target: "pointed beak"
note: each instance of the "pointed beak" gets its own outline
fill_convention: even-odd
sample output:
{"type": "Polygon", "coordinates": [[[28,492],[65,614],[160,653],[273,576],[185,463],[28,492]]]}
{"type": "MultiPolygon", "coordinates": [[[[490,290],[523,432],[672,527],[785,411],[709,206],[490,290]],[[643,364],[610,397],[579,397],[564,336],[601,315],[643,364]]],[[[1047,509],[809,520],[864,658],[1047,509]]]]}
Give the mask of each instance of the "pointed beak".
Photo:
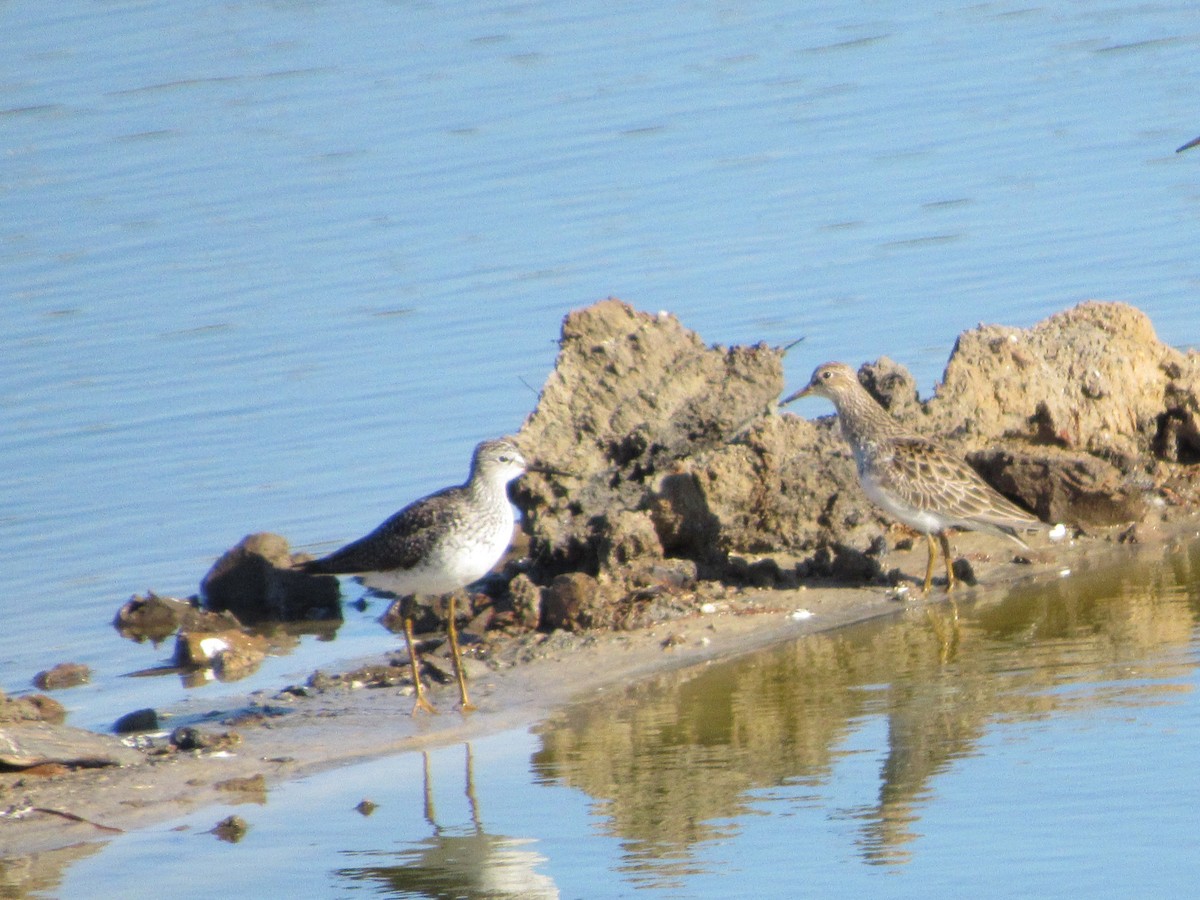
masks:
{"type": "Polygon", "coordinates": [[[784,399],[779,404],[780,407],[785,406],[798,399],[800,399],[808,395],[811,389],[811,384],[800,390],[795,392],[784,399]]]}

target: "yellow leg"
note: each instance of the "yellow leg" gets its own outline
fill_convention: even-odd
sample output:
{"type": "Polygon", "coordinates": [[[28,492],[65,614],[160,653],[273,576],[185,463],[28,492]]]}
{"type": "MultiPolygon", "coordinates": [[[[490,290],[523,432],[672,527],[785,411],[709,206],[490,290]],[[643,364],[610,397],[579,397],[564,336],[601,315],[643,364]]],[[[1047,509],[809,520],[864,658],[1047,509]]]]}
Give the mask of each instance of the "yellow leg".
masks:
{"type": "Polygon", "coordinates": [[[413,637],[411,608],[404,608],[403,613],[403,623],[411,670],[411,675],[415,690],[416,698],[412,712],[414,716],[421,710],[435,715],[438,711],[430,704],[426,697],[420,675],[420,665],[416,651],[413,637]]]}
{"type": "Polygon", "coordinates": [[[947,593],[953,590],[957,583],[953,570],[953,564],[951,551],[947,534],[943,531],[938,536],[941,546],[947,574],[947,593]]]}
{"type": "Polygon", "coordinates": [[[448,600],[448,635],[457,681],[460,689],[461,703],[460,709],[464,712],[469,712],[478,709],[469,700],[458,639],[457,628],[455,620],[455,594],[451,594],[448,600]]]}
{"type": "Polygon", "coordinates": [[[928,558],[926,571],[922,591],[923,594],[928,594],[931,588],[935,557],[935,547],[932,536],[926,532],[926,537],[928,549],[928,558]]]}

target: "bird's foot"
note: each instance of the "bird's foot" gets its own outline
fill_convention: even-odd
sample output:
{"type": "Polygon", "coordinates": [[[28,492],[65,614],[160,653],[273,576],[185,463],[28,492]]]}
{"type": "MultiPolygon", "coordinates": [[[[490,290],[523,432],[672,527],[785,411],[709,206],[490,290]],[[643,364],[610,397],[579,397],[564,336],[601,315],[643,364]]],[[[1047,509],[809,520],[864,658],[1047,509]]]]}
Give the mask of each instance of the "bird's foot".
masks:
{"type": "Polygon", "coordinates": [[[418,693],[411,714],[412,716],[416,716],[419,711],[422,711],[432,715],[437,715],[438,711],[426,698],[423,693],[418,693]]]}

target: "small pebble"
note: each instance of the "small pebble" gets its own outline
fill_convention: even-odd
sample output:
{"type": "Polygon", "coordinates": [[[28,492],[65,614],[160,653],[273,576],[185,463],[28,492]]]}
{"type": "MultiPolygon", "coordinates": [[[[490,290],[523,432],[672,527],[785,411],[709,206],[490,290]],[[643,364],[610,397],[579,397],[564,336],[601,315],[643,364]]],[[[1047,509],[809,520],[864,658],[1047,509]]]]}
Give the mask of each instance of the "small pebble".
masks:
{"type": "Polygon", "coordinates": [[[707,602],[701,605],[700,610],[701,614],[710,615],[717,612],[717,605],[711,602],[707,602]]]}
{"type": "Polygon", "coordinates": [[[1051,528],[1048,533],[1049,539],[1054,542],[1060,542],[1068,536],[1068,531],[1064,523],[1058,523],[1051,528]]]}
{"type": "Polygon", "coordinates": [[[1072,569],[1065,567],[1060,569],[1058,573],[1060,577],[1069,577],[1072,573],[1072,569]]]}
{"type": "Polygon", "coordinates": [[[793,611],[790,616],[793,621],[801,621],[809,619],[813,617],[814,613],[807,609],[801,608],[793,611]]]}

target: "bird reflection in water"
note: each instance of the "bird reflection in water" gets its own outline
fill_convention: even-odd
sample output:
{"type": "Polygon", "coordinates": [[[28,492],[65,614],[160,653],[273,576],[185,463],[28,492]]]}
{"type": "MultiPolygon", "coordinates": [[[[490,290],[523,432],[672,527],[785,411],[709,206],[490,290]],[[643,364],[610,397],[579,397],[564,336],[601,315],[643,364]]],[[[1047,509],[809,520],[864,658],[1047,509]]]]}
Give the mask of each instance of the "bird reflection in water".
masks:
{"type": "Polygon", "coordinates": [[[493,900],[518,897],[539,900],[560,897],[559,891],[552,878],[536,870],[547,862],[545,857],[528,847],[536,839],[490,834],[485,831],[474,786],[472,750],[470,744],[465,744],[465,793],[470,811],[470,825],[443,826],[438,822],[434,800],[433,781],[428,753],[423,753],[424,818],[431,828],[431,835],[397,850],[352,851],[354,856],[373,858],[377,864],[337,869],[338,878],[374,886],[380,896],[444,898],[482,898],[493,900]]]}

